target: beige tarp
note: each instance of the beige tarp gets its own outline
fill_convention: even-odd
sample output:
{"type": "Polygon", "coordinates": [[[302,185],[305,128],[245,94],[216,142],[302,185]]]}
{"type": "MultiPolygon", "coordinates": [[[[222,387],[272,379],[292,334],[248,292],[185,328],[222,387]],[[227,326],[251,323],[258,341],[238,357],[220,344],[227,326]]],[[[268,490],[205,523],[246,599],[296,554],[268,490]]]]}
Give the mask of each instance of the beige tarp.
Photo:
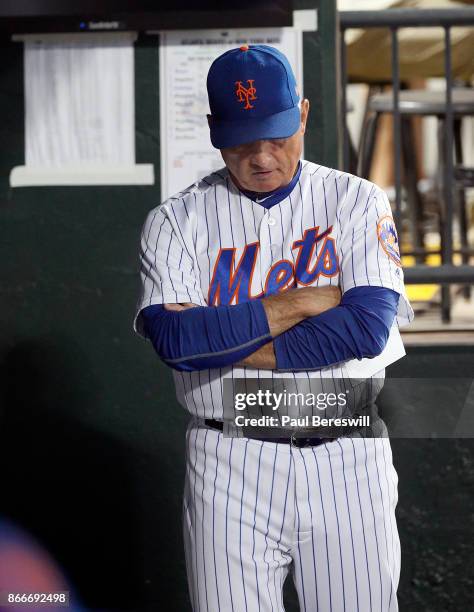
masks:
{"type": "MultiPolygon", "coordinates": [[[[346,32],[348,76],[351,82],[368,82],[391,80],[391,34],[389,28],[379,29],[370,28],[365,30],[350,30],[346,32]]],[[[405,79],[420,77],[444,77],[444,29],[437,27],[421,27],[419,28],[404,28],[398,30],[400,78],[405,79]]],[[[454,76],[469,81],[474,76],[474,27],[451,27],[452,68],[454,76]]],[[[467,6],[460,3],[443,0],[404,0],[399,2],[381,2],[382,7],[399,8],[438,8],[454,8],[467,6]]],[[[349,9],[347,2],[339,6],[340,9],[349,9]]]]}

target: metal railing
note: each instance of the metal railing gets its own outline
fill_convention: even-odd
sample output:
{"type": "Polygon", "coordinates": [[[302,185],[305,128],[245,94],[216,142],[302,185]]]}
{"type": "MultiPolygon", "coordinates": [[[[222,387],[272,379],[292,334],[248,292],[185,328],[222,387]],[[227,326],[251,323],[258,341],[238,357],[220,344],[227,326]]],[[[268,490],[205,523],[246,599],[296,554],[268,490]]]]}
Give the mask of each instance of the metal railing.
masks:
{"type": "Polygon", "coordinates": [[[453,84],[451,46],[451,27],[456,26],[474,26],[474,8],[462,8],[458,9],[390,9],[378,11],[342,11],[338,13],[340,33],[340,47],[342,99],[343,137],[343,162],[345,171],[349,169],[349,135],[346,118],[347,108],[347,52],[345,40],[345,30],[356,28],[389,28],[391,35],[391,61],[393,100],[394,134],[394,172],[396,195],[394,216],[397,227],[401,229],[401,116],[399,106],[400,79],[398,30],[403,27],[442,27],[444,31],[444,65],[446,84],[446,99],[445,120],[446,130],[444,158],[443,189],[445,212],[445,222],[442,228],[441,247],[442,265],[434,267],[423,265],[416,265],[405,270],[405,281],[412,284],[427,283],[438,283],[442,285],[442,319],[447,322],[450,318],[449,284],[460,283],[474,283],[474,266],[468,265],[453,266],[453,189],[455,182],[455,176],[453,158],[453,121],[452,92],[453,84]]]}

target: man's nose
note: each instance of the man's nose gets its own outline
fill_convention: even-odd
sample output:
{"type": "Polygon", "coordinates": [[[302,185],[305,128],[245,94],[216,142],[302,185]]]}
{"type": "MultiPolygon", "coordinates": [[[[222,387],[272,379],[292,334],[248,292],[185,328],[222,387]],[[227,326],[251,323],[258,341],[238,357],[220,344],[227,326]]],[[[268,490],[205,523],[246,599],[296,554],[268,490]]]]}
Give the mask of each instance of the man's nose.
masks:
{"type": "Polygon", "coordinates": [[[266,166],[272,160],[272,156],[271,152],[272,148],[269,140],[259,140],[252,143],[251,154],[250,158],[251,164],[261,167],[262,166],[266,166]]]}

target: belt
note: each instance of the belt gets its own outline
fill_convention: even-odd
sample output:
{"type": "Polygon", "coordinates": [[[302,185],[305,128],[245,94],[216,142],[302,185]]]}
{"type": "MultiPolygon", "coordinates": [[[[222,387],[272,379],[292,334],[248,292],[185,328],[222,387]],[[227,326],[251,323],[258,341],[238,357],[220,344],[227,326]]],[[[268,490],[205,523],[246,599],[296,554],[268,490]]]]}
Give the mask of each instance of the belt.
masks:
{"type": "MultiPolygon", "coordinates": [[[[248,438],[258,440],[262,442],[267,442],[287,444],[298,448],[318,446],[327,443],[332,442],[338,438],[303,437],[297,436],[295,431],[291,435],[284,437],[272,437],[246,436],[248,438]]],[[[212,419],[205,419],[205,425],[221,432],[223,432],[223,423],[224,422],[212,419]]]]}

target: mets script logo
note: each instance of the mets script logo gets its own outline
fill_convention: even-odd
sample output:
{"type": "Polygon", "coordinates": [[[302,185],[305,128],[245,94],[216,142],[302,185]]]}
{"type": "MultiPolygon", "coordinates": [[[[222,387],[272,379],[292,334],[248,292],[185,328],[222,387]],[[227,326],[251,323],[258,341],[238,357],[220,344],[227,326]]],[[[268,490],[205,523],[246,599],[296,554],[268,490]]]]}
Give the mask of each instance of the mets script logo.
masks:
{"type": "Polygon", "coordinates": [[[395,262],[397,266],[401,266],[401,264],[398,238],[394,221],[391,216],[387,215],[379,220],[377,227],[377,233],[380,244],[388,256],[395,262]]]}
{"type": "Polygon", "coordinates": [[[245,102],[244,110],[253,108],[249,101],[250,100],[256,100],[256,89],[254,86],[254,79],[248,79],[247,82],[249,84],[247,88],[243,86],[242,81],[238,81],[235,83],[236,87],[236,92],[237,98],[239,102],[245,102]]]}
{"type": "Polygon", "coordinates": [[[264,291],[258,295],[251,295],[252,280],[260,246],[259,242],[246,245],[243,253],[236,266],[235,260],[236,248],[221,248],[214,265],[213,274],[209,289],[208,298],[209,306],[236,304],[269,295],[285,291],[290,288],[298,285],[303,286],[314,284],[320,276],[333,277],[339,272],[339,268],[334,239],[330,237],[332,226],[319,235],[319,227],[314,227],[305,231],[303,237],[293,243],[292,249],[298,252],[296,262],[285,259],[276,262],[269,270],[266,278],[264,291]],[[315,251],[320,246],[315,263],[310,267],[315,251]]]}

